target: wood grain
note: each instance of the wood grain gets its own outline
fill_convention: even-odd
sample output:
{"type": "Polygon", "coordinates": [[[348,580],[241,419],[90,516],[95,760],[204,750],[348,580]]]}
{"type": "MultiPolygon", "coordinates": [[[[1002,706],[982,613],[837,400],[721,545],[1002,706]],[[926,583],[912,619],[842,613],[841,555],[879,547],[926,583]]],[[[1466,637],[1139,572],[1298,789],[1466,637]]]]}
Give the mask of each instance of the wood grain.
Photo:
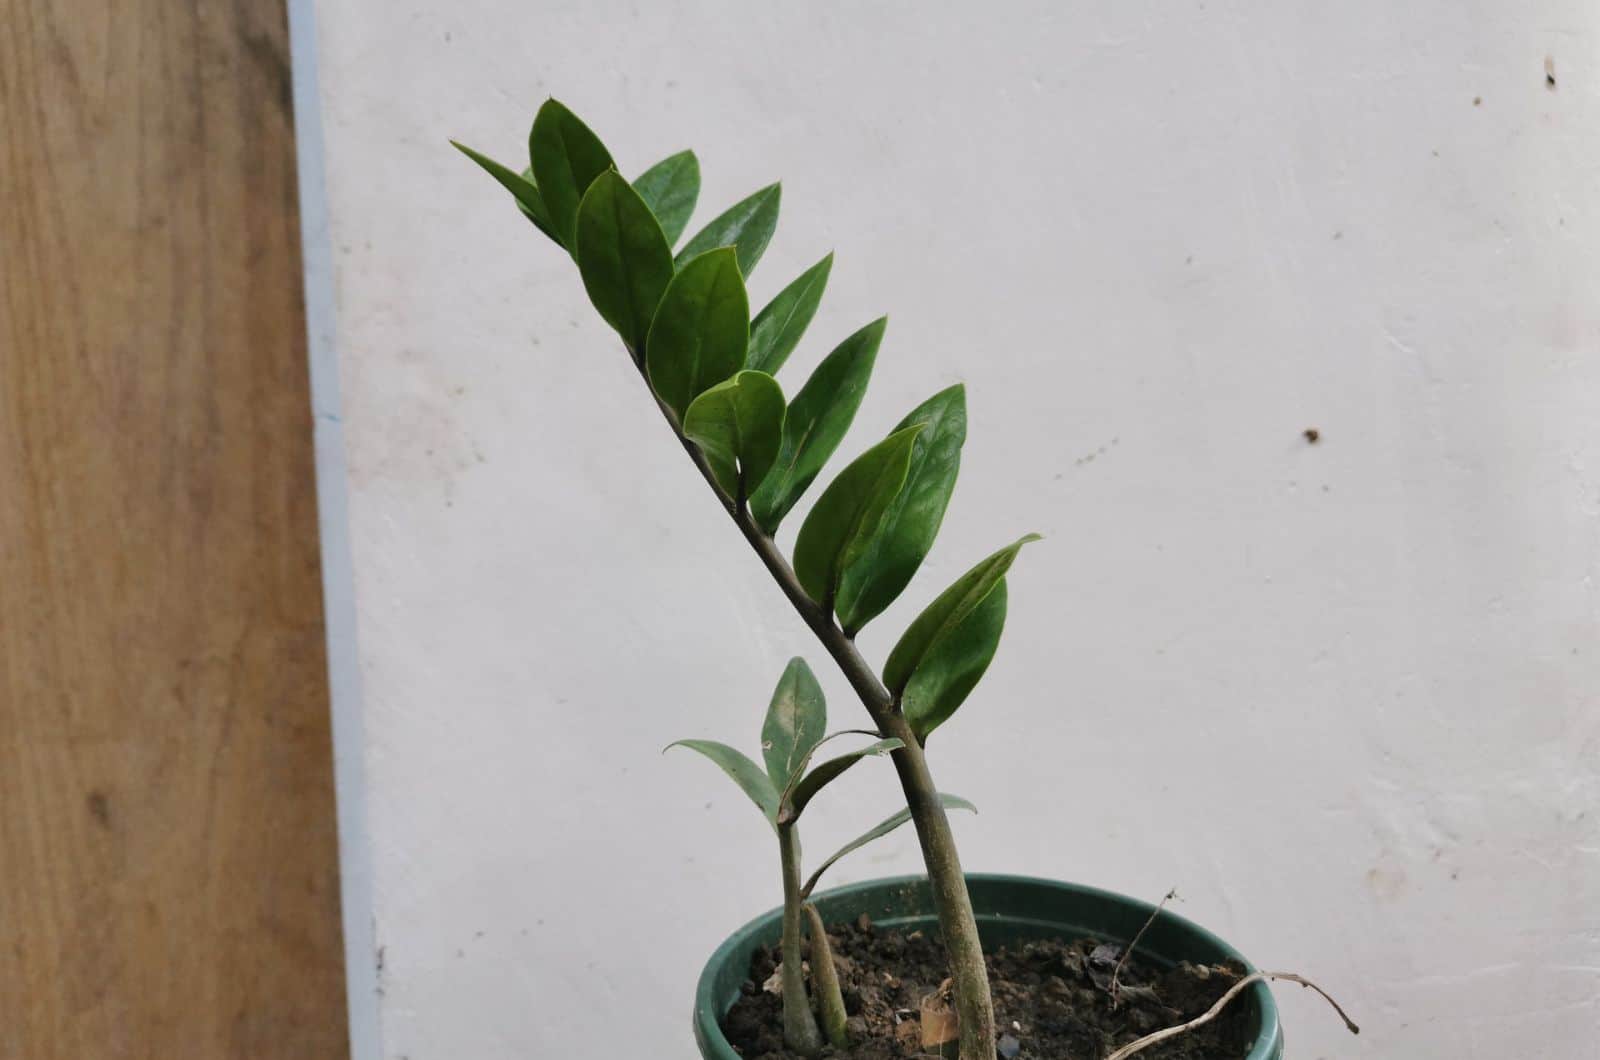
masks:
{"type": "Polygon", "coordinates": [[[121,1058],[335,1058],[347,1055],[333,790],[301,278],[286,22],[283,1],[206,3],[201,0],[0,0],[0,657],[0,1057],[31,1060],[121,1058]]]}

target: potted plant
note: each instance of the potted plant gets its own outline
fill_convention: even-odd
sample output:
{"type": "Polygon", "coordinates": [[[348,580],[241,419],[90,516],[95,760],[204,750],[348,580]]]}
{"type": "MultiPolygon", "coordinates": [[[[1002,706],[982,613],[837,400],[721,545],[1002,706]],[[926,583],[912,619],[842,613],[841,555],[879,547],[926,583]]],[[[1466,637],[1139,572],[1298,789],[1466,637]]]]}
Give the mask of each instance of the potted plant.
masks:
{"type": "Polygon", "coordinates": [[[1228,946],[1186,921],[1131,899],[1055,881],[964,875],[946,811],[963,803],[937,791],[927,757],[928,738],[966,701],[996,653],[1006,615],[1008,573],[1032,533],[994,551],[933,598],[901,636],[879,671],[860,655],[854,637],[905,591],[934,541],[954,487],[966,430],[965,392],[959,385],[935,394],[847,464],[815,498],[786,553],[776,535],[842,442],[860,403],[885,331],[882,318],[849,335],[789,397],[777,377],[818,308],[831,270],[831,254],[800,275],[752,317],[745,282],[774,234],[781,193],[775,183],[725,210],[674,252],[699,198],[699,167],[691,151],[675,154],[628,181],[598,137],[566,107],[551,99],[538,110],[529,137],[530,166],[520,172],[456,144],[513,195],[523,215],[573,258],[589,299],[618,335],[673,434],[750,547],[862,702],[874,743],[809,769],[826,723],[820,688],[803,660],[792,661],[772,698],[763,732],[764,768],[724,743],[682,741],[719,764],[760,807],[779,839],[783,904],[733,935],[709,962],[696,998],[694,1030],[705,1057],[738,1057],[723,1027],[731,1012],[760,1019],[765,994],[753,973],[772,962],[782,1040],[749,1048],[809,1057],[828,1049],[867,1056],[930,1054],[979,1060],[1067,1051],[1041,1024],[1062,1024],[1118,1059],[1182,1039],[1187,1047],[1225,1023],[1228,1033],[1206,1054],[1264,1060],[1281,1055],[1281,1036],[1265,978],[1299,978],[1256,971],[1228,946]],[[857,843],[914,822],[927,877],[878,881],[812,897],[800,878],[797,819],[819,788],[859,760],[888,753],[904,791],[905,807],[857,843]],[[863,1025],[851,1028],[832,943],[850,947],[857,972],[878,958],[872,946],[884,938],[899,952],[927,950],[942,976],[924,975],[916,997],[862,996],[871,983],[849,988],[863,1025]],[[1007,980],[1005,1022],[998,1023],[984,943],[993,961],[1043,962],[1017,979],[1052,989],[1072,1018],[1037,1021],[1007,980]]]}

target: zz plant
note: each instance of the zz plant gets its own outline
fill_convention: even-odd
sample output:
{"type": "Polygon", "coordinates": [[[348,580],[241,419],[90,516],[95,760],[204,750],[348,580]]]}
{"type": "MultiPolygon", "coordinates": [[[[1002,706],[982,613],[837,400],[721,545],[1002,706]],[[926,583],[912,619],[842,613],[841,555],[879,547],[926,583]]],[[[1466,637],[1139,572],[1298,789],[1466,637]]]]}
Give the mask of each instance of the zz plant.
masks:
{"type": "MultiPolygon", "coordinates": [[[[801,930],[803,918],[811,941],[812,991],[828,1042],[841,1048],[847,1044],[846,1013],[826,933],[815,908],[807,900],[825,871],[843,857],[909,822],[909,811],[901,810],[836,851],[802,884],[798,821],[803,811],[821,789],[867,756],[884,754],[904,746],[898,738],[881,739],[869,745],[828,759],[811,769],[811,762],[820,745],[840,735],[876,735],[859,729],[826,734],[827,715],[824,693],[808,665],[799,657],[790,661],[772,694],[761,733],[764,768],[731,746],[710,740],[680,740],[668,747],[682,746],[700,752],[721,768],[760,809],[778,838],[783,901],[780,973],[785,1041],[792,1050],[811,1056],[821,1049],[822,1035],[808,1003],[801,960],[801,930]]],[[[968,801],[952,795],[939,796],[947,808],[975,809],[968,801]]]]}
{"type": "MultiPolygon", "coordinates": [[[[832,267],[831,254],[803,273],[751,318],[746,286],[776,228],[781,189],[775,183],[725,210],[674,253],[699,197],[699,167],[693,152],[676,153],[629,182],[598,137],[564,105],[550,99],[538,110],[529,137],[530,167],[519,172],[457,144],[511,194],[526,218],[574,259],[591,302],[620,338],[674,434],[714,495],[861,700],[883,750],[889,749],[917,832],[951,965],[961,1060],[992,1060],[996,1050],[993,1008],[973,911],[946,812],[924,753],[928,738],[966,699],[995,655],[1007,610],[1006,574],[1029,535],[989,555],[934,598],[899,638],[879,674],[858,652],[854,636],[903,593],[934,542],[955,483],[966,429],[965,393],[960,385],[936,393],[842,469],[816,498],[794,538],[791,561],[774,537],[841,443],[863,397],[884,332],[884,319],[868,324],[841,342],[788,399],[776,377],[815,315],[832,267]]],[[[775,804],[774,827],[778,826],[790,772],[775,804]]],[[[756,770],[739,765],[739,775],[755,783],[756,770]]],[[[785,864],[786,891],[798,868],[785,864]]],[[[786,916],[785,938],[798,937],[786,916]]]]}

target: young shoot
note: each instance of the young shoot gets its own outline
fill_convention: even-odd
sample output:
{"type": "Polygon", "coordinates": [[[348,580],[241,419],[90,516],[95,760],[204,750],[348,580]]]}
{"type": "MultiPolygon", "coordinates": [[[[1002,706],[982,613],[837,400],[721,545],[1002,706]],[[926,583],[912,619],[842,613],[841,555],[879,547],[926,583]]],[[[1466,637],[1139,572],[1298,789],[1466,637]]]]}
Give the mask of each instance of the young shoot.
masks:
{"type": "MultiPolygon", "coordinates": [[[[821,1050],[824,1039],[840,1048],[847,1044],[846,1015],[831,952],[819,915],[808,900],[823,872],[846,855],[910,821],[909,811],[898,812],[835,852],[802,884],[798,820],[814,795],[865,757],[885,754],[902,746],[898,738],[883,739],[810,766],[817,749],[827,740],[859,730],[825,735],[827,716],[824,695],[809,666],[799,657],[790,660],[770,699],[761,734],[762,766],[729,745],[709,740],[679,740],[667,748],[682,746],[702,753],[734,780],[763,814],[778,838],[783,899],[780,975],[785,1043],[791,1050],[810,1057],[821,1050]],[[818,1015],[808,1001],[801,955],[803,920],[811,939],[812,994],[818,1015]]],[[[971,804],[955,796],[940,795],[943,806],[972,810],[971,804]]]]}

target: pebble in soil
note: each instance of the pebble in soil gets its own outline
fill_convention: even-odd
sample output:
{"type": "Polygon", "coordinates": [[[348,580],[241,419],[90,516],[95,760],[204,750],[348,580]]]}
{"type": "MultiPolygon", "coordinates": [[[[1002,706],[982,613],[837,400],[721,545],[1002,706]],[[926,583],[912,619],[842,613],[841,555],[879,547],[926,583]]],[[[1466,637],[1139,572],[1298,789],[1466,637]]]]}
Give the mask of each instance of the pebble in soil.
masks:
{"type": "MultiPolygon", "coordinates": [[[[1189,1020],[1207,1010],[1244,972],[1239,965],[1198,966],[1186,963],[1166,970],[1142,962],[1135,953],[1118,976],[1119,1003],[1114,1005],[1107,989],[1121,949],[1093,939],[1022,942],[986,955],[999,1032],[996,1054],[1010,1060],[1099,1060],[1117,1048],[1155,1030],[1189,1020]]],[[[936,992],[949,972],[943,946],[929,934],[877,929],[864,916],[859,922],[829,928],[849,1021],[851,1044],[843,1050],[828,1048],[821,1055],[834,1060],[904,1060],[931,1055],[921,1044],[919,1013],[922,999],[936,992]]],[[[757,949],[740,996],[723,1023],[728,1040],[745,1060],[800,1060],[782,1046],[781,998],[760,986],[772,979],[779,958],[775,947],[757,949]]],[[[1236,1003],[1214,1022],[1141,1052],[1139,1060],[1240,1060],[1249,1046],[1250,1028],[1247,1006],[1236,1003]]]]}

